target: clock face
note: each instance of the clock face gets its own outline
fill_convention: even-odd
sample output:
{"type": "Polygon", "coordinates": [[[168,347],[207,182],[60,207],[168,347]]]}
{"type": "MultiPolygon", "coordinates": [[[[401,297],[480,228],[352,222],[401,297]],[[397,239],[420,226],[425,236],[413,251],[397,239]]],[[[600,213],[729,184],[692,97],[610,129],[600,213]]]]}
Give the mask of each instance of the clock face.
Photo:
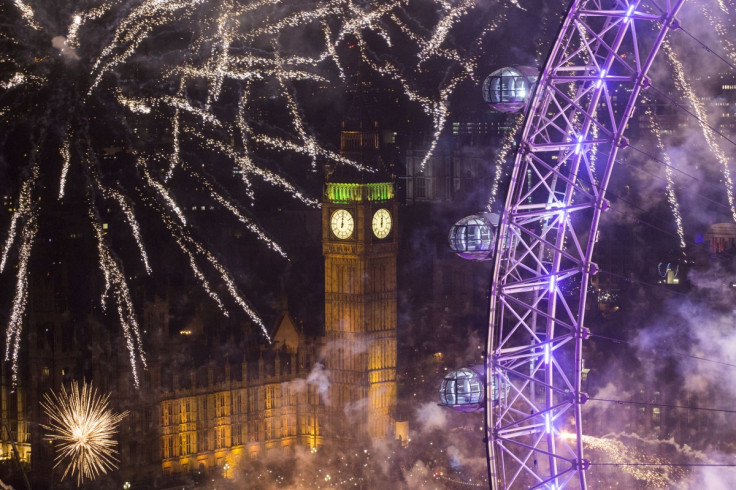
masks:
{"type": "Polygon", "coordinates": [[[386,237],[391,230],[392,220],[390,212],[386,208],[381,208],[376,211],[373,216],[372,223],[372,228],[373,232],[377,238],[382,239],[386,237]]]}
{"type": "Polygon", "coordinates": [[[340,239],[347,239],[352,235],[354,227],[354,221],[350,212],[345,209],[338,209],[332,213],[330,221],[331,229],[335,236],[340,239]]]}

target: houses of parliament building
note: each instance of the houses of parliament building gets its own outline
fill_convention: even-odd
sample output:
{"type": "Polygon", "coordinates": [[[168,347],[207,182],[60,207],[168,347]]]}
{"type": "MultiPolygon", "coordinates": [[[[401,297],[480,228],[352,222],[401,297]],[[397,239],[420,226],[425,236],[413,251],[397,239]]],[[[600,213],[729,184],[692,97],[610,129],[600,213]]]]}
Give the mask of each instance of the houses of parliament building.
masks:
{"type": "MultiPolygon", "coordinates": [[[[3,371],[0,391],[3,431],[0,437],[0,458],[12,464],[12,440],[33,481],[47,485],[60,479],[60,469],[53,470],[55,455],[39,424],[49,423],[39,404],[45,394],[83,379],[91,380],[100,393],[111,393],[110,404],[115,412],[129,411],[118,432],[119,480],[168,483],[191,474],[216,474],[234,477],[240,468],[269,454],[291,451],[296,446],[312,449],[364,439],[407,438],[405,424],[396,429],[397,379],[397,300],[398,208],[393,181],[345,180],[334,174],[324,185],[321,213],[321,244],[324,263],[324,323],[321,335],[307,335],[284,301],[281,315],[269,330],[271,343],[253,333],[236,340],[232,336],[217,339],[219,350],[206,352],[206,343],[198,342],[211,326],[195,321],[173,333],[170,299],[153,297],[142,303],[141,326],[145,334],[148,365],[139,375],[140,388],[134,387],[124,347],[96,319],[72,325],[54,280],[40,281],[28,310],[27,357],[23,359],[21,383],[14,388],[9,372],[3,371]]],[[[353,127],[343,124],[341,147],[344,155],[377,151],[380,136],[374,125],[353,127]]],[[[55,268],[54,250],[48,250],[49,278],[72,284],[68,271],[55,268]]]]}

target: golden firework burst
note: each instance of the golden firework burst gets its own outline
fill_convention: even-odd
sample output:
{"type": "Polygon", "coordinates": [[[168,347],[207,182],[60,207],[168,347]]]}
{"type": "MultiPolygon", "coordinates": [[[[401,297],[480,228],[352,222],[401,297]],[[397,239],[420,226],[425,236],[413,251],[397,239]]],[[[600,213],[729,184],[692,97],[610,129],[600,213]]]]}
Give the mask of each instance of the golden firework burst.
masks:
{"type": "Polygon", "coordinates": [[[98,394],[97,390],[85,382],[81,386],[75,381],[68,392],[62,385],[61,391],[57,393],[53,391],[44,395],[41,405],[45,413],[50,419],[49,425],[40,424],[47,432],[46,439],[56,443],[55,468],[65,462],[66,468],[62,476],[62,480],[69,474],[76,476],[78,486],[86,480],[93,480],[115,468],[118,461],[115,437],[119,423],[128,415],[128,411],[118,414],[114,413],[109,407],[110,394],[98,394]]]}

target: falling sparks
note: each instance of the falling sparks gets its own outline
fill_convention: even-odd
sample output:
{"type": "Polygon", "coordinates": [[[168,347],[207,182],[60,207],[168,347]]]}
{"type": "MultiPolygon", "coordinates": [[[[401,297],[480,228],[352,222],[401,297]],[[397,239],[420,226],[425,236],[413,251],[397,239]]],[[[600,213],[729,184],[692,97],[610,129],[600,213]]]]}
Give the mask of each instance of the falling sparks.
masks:
{"type": "Polygon", "coordinates": [[[442,2],[442,6],[444,10],[444,16],[438,23],[431,37],[426,43],[422,43],[423,47],[418,56],[420,60],[424,61],[434,57],[443,56],[452,59],[461,59],[459,55],[454,51],[441,49],[445,44],[446,38],[450,33],[454,24],[460,19],[466,15],[469,9],[475,6],[474,0],[465,0],[453,5],[449,2],[442,2]]]}
{"type": "Polygon", "coordinates": [[[21,227],[15,290],[10,316],[6,330],[6,338],[5,361],[12,360],[12,379],[13,385],[17,385],[19,368],[18,364],[20,349],[20,341],[23,325],[23,320],[28,299],[28,271],[31,252],[38,229],[37,222],[37,212],[31,200],[32,190],[37,184],[38,174],[38,167],[34,164],[32,168],[32,174],[23,184],[18,205],[12,217],[10,229],[3,251],[2,260],[0,264],[0,272],[6,268],[8,254],[16,238],[18,224],[22,222],[21,227]]]}
{"type": "Polygon", "coordinates": [[[734,195],[734,184],[730,169],[728,157],[718,143],[716,136],[706,124],[707,118],[705,106],[695,93],[690,84],[683,65],[676,55],[674,50],[669,42],[665,41],[662,46],[666,55],[670,65],[673,69],[674,81],[679,91],[684,94],[699,122],[704,137],[712,153],[718,161],[721,166],[721,171],[726,191],[729,206],[733,220],[736,221],[736,198],[734,195]]]}
{"type": "Polygon", "coordinates": [[[146,362],[142,348],[140,334],[131,298],[125,277],[118,262],[114,257],[105,239],[102,225],[94,210],[90,207],[88,211],[89,218],[94,228],[97,243],[98,259],[105,281],[105,285],[101,297],[102,308],[106,310],[108,294],[112,291],[115,302],[119,320],[122,325],[128,351],[135,386],[139,387],[139,380],[137,372],[138,360],[145,366],[146,362]]]}
{"type": "Polygon", "coordinates": [[[524,119],[522,115],[518,115],[512,124],[510,129],[505,135],[499,152],[495,159],[494,172],[490,195],[486,207],[487,211],[493,211],[493,206],[498,197],[498,192],[503,178],[507,171],[505,164],[511,150],[515,148],[517,138],[524,119]]]}
{"type": "MultiPolygon", "coordinates": [[[[277,0],[223,1],[214,6],[203,0],[145,0],[132,4],[111,0],[101,0],[87,8],[15,0],[13,6],[20,25],[2,27],[0,42],[10,46],[0,74],[0,123],[7,135],[29,122],[39,131],[22,132],[33,156],[13,164],[24,178],[0,256],[0,273],[15,260],[16,288],[6,332],[7,354],[16,373],[22,326],[29,293],[28,268],[39,225],[56,204],[83,203],[85,216],[92,229],[102,284],[99,299],[104,314],[113,314],[122,327],[135,383],[146,360],[128,279],[158,269],[145,248],[160,238],[151,230],[162,230],[189,269],[190,275],[225,315],[239,309],[268,337],[264,324],[214,247],[201,237],[191,220],[192,199],[204,199],[227,215],[252,238],[288,261],[288,255],[251,213],[261,192],[277,192],[309,207],[319,207],[319,195],[299,185],[287,164],[313,175],[325,163],[370,172],[378,170],[346,157],[314,133],[312,98],[330,98],[356,83],[357,66],[396,89],[396,99],[417,107],[432,135],[423,163],[430,159],[450,115],[450,100],[460,84],[472,78],[481,46],[478,41],[470,51],[459,48],[453,39],[478,5],[476,0],[433,0],[437,11],[430,24],[411,13],[411,1],[365,2],[330,0],[291,4],[277,0]],[[132,259],[103,227],[108,221],[118,222],[139,256],[132,259]],[[407,52],[400,57],[385,57],[384,50],[399,46],[407,52]],[[296,35],[310,40],[303,46],[285,42],[296,35]],[[46,195],[47,181],[56,180],[52,196],[46,195]],[[46,128],[64,128],[60,135],[46,128]]],[[[20,156],[2,155],[15,162],[20,156]]]]}
{"type": "Polygon", "coordinates": [[[62,169],[60,179],[59,189],[59,193],[58,198],[61,199],[64,197],[65,188],[66,184],[66,180],[70,164],[70,157],[71,159],[69,138],[65,137],[61,147],[60,151],[62,158],[62,169]]]}
{"type": "Polygon", "coordinates": [[[671,159],[665,150],[661,129],[654,116],[653,111],[650,107],[646,113],[650,127],[656,139],[656,143],[661,156],[665,164],[666,190],[666,194],[669,206],[674,218],[676,226],[680,249],[685,255],[686,244],[682,217],[680,212],[680,208],[675,191],[674,173],[671,159]]]}
{"type": "Polygon", "coordinates": [[[21,0],[13,0],[16,6],[20,12],[22,17],[28,24],[28,25],[34,29],[39,30],[40,28],[35,19],[35,15],[31,7],[21,0]]]}
{"type": "Polygon", "coordinates": [[[118,414],[109,409],[109,394],[99,395],[96,389],[84,382],[80,390],[79,383],[73,383],[69,392],[63,386],[60,393],[52,392],[44,394],[41,405],[49,421],[49,425],[40,424],[47,432],[46,439],[56,444],[55,468],[64,463],[66,467],[62,476],[62,480],[68,475],[75,476],[79,486],[86,480],[95,480],[98,476],[116,468],[117,441],[115,439],[118,425],[128,415],[128,411],[118,414]]]}
{"type": "Polygon", "coordinates": [[[20,85],[26,82],[26,77],[21,73],[15,73],[8,81],[0,83],[0,88],[4,90],[8,90],[20,85]]]}
{"type": "MultiPolygon", "coordinates": [[[[721,46],[725,49],[729,60],[733,63],[736,62],[736,46],[733,41],[732,30],[725,25],[724,25],[721,14],[714,14],[709,7],[710,7],[709,2],[702,2],[701,6],[703,14],[718,35],[721,46]]],[[[719,0],[718,2],[721,12],[728,14],[729,10],[723,2],[719,0]]]]}
{"type": "Polygon", "coordinates": [[[119,205],[125,215],[130,228],[139,250],[141,259],[145,268],[146,272],[150,274],[152,270],[144,247],[139,224],[135,216],[133,209],[128,200],[120,193],[112,189],[106,189],[106,195],[118,202],[119,205]]]}
{"type": "MultiPolygon", "coordinates": [[[[592,460],[593,464],[601,457],[600,461],[610,465],[615,465],[638,481],[643,482],[648,488],[671,488],[675,482],[683,480],[685,473],[683,468],[675,466],[667,466],[672,462],[666,458],[655,456],[649,451],[638,449],[635,444],[626,443],[621,440],[609,436],[603,437],[596,437],[588,435],[583,435],[583,443],[587,451],[592,451],[597,457],[592,460]]],[[[561,433],[560,437],[565,440],[575,440],[575,434],[561,433]]]]}

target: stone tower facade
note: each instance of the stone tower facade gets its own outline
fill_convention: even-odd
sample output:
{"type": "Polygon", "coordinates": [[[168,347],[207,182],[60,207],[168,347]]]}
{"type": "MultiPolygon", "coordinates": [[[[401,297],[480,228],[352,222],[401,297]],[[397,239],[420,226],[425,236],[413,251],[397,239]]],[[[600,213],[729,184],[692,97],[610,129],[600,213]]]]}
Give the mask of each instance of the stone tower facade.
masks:
{"type": "Polygon", "coordinates": [[[330,398],[327,410],[331,424],[327,429],[335,439],[353,438],[359,435],[380,438],[393,437],[397,393],[396,374],[397,290],[397,255],[398,251],[397,210],[393,183],[326,183],[323,207],[323,249],[325,268],[325,361],[331,377],[330,398]]]}

